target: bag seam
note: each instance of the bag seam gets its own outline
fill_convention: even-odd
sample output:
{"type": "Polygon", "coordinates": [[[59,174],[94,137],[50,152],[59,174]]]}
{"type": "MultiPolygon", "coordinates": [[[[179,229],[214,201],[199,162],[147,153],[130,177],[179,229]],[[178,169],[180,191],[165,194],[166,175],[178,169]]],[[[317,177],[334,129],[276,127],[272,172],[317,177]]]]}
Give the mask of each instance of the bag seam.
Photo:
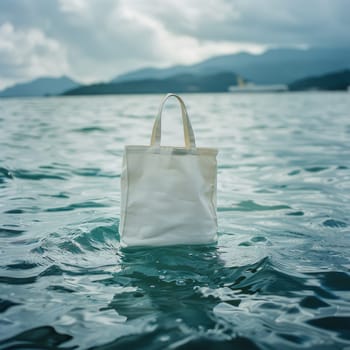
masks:
{"type": "Polygon", "coordinates": [[[123,158],[124,156],[125,162],[125,170],[126,174],[125,179],[126,180],[125,187],[126,185],[125,198],[123,208],[124,214],[124,218],[122,228],[122,233],[120,233],[120,239],[122,242],[122,236],[126,235],[125,234],[126,223],[128,215],[127,214],[128,201],[129,193],[129,179],[128,162],[127,151],[125,147],[123,158]]]}

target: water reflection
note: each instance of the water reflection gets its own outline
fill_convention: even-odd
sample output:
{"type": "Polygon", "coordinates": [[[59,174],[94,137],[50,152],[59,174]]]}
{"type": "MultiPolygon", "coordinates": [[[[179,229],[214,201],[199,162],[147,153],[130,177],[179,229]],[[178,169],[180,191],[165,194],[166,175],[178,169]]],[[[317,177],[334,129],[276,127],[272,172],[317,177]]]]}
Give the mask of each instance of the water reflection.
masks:
{"type": "Polygon", "coordinates": [[[234,330],[230,324],[229,328],[223,320],[217,317],[216,308],[223,303],[237,309],[241,302],[240,295],[245,293],[250,295],[256,292],[248,287],[242,290],[242,283],[248,276],[259,271],[265,263],[266,258],[252,265],[232,267],[227,267],[216,246],[179,246],[128,250],[123,252],[120,265],[122,269],[112,277],[102,282],[106,284],[117,284],[123,286],[123,292],[115,294],[107,309],[114,309],[118,314],[126,317],[128,322],[137,325],[142,331],[114,341],[110,345],[130,344],[137,346],[154,344],[156,338],[165,346],[172,344],[171,348],[184,348],[191,346],[211,347],[216,343],[248,347],[253,349],[258,348],[252,341],[241,337],[234,330]]]}

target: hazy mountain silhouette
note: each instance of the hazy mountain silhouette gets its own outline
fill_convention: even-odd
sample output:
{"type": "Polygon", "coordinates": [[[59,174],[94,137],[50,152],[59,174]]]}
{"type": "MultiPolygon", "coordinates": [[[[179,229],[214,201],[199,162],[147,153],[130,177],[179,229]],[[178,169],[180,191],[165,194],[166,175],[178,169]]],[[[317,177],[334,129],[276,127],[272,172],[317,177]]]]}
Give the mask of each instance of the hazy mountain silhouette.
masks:
{"type": "Polygon", "coordinates": [[[259,84],[288,84],[292,90],[313,88],[311,84],[316,84],[314,88],[324,89],[343,89],[346,83],[347,71],[350,67],[350,48],[313,48],[308,50],[294,49],[271,49],[260,55],[254,55],[247,53],[240,53],[228,55],[216,56],[201,62],[191,65],[179,65],[166,68],[146,68],[133,71],[123,74],[109,82],[89,85],[80,85],[68,77],[52,78],[39,78],[27,83],[18,84],[0,91],[0,97],[57,95],[62,94],[70,95],[93,94],[162,93],[169,91],[178,92],[222,92],[227,91],[230,85],[235,85],[237,80],[237,74],[247,80],[259,84]],[[337,73],[327,74],[331,72],[339,72],[337,73]],[[332,74],[336,74],[335,78],[332,74]]]}
{"type": "Polygon", "coordinates": [[[289,85],[289,89],[293,91],[304,90],[347,90],[350,85],[350,70],[344,70],[335,72],[334,72],[320,76],[314,77],[310,77],[295,81],[289,85]]]}
{"type": "Polygon", "coordinates": [[[229,72],[222,72],[217,74],[197,76],[199,75],[184,74],[162,79],[151,79],[137,80],[118,82],[104,83],[82,86],[65,92],[64,95],[84,95],[105,94],[152,93],[164,93],[168,91],[177,92],[223,92],[227,91],[230,85],[235,85],[237,80],[236,74],[229,72]]]}
{"type": "Polygon", "coordinates": [[[113,80],[113,82],[119,82],[149,79],[162,79],[181,74],[206,75],[226,71],[236,72],[245,78],[259,84],[274,84],[280,83],[287,84],[304,77],[324,74],[333,71],[350,68],[350,48],[312,48],[307,50],[295,49],[271,49],[260,55],[255,55],[247,53],[241,53],[219,56],[214,57],[193,65],[183,66],[179,65],[167,68],[146,68],[133,71],[120,75],[113,80]]]}
{"type": "Polygon", "coordinates": [[[0,91],[0,97],[10,97],[33,96],[58,95],[69,89],[75,88],[80,85],[80,84],[65,76],[56,78],[52,77],[47,77],[39,78],[29,82],[16,84],[13,86],[6,88],[2,91],[0,91]]]}

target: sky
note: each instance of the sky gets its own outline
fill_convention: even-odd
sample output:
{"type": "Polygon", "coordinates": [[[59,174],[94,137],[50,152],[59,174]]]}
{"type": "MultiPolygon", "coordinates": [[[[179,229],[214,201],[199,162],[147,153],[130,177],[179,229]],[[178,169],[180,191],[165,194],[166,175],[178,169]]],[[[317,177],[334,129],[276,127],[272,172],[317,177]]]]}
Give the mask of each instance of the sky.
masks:
{"type": "Polygon", "coordinates": [[[332,47],[345,47],[350,45],[350,0],[0,0],[0,89],[18,82],[26,81],[43,76],[58,76],[67,75],[80,82],[87,83],[109,80],[124,72],[149,66],[162,67],[178,64],[191,64],[213,56],[243,51],[258,54],[269,48],[284,47],[295,47],[306,48],[315,46],[332,47]]]}

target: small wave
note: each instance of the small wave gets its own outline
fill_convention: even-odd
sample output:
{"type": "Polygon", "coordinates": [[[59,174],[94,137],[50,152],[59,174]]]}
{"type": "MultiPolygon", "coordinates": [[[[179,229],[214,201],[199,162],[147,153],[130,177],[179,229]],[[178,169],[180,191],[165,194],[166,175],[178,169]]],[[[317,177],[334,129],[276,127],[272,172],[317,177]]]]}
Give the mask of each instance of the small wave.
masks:
{"type": "Polygon", "coordinates": [[[53,327],[49,326],[41,326],[43,327],[32,328],[20,333],[13,337],[0,341],[0,346],[6,346],[6,349],[20,349],[18,348],[27,349],[57,349],[62,347],[60,346],[73,338],[73,337],[67,334],[58,333],[53,327]]]}
{"type": "Polygon", "coordinates": [[[49,208],[44,211],[49,212],[53,212],[66,211],[70,211],[78,209],[91,208],[100,208],[109,206],[104,204],[92,201],[86,201],[88,202],[84,202],[72,204],[63,207],[49,208]]]}
{"type": "Polygon", "coordinates": [[[289,176],[294,176],[300,174],[301,171],[298,169],[294,170],[293,170],[288,173],[289,176]]]}
{"type": "Polygon", "coordinates": [[[328,316],[330,317],[326,317],[309,320],[308,323],[313,326],[330,331],[334,332],[338,334],[340,338],[342,338],[346,340],[350,340],[350,317],[344,316],[328,316]]]}
{"type": "MultiPolygon", "coordinates": [[[[310,290],[321,297],[333,299],[335,298],[334,294],[323,287],[315,286],[310,286],[306,283],[308,280],[308,276],[297,276],[294,272],[288,271],[289,272],[282,271],[275,266],[267,256],[257,263],[239,268],[234,271],[232,277],[237,276],[237,278],[233,278],[229,288],[240,289],[246,294],[251,294],[258,293],[261,295],[277,295],[287,297],[293,296],[300,291],[310,290]]],[[[225,269],[221,272],[225,273],[225,269]]]]}
{"type": "Polygon", "coordinates": [[[276,210],[291,209],[291,207],[287,205],[274,205],[270,206],[266,205],[261,205],[251,200],[241,201],[236,207],[218,207],[218,211],[220,212],[229,211],[265,211],[276,210]]]}
{"type": "Polygon", "coordinates": [[[314,173],[323,171],[328,169],[328,167],[319,166],[315,166],[313,167],[309,167],[304,169],[308,172],[310,172],[314,173]]]}
{"type": "Polygon", "coordinates": [[[41,172],[38,172],[30,170],[21,169],[17,169],[12,171],[13,177],[14,178],[30,180],[43,180],[47,179],[56,180],[66,180],[66,173],[65,175],[61,174],[53,174],[41,172]]]}
{"type": "Polygon", "coordinates": [[[0,276],[0,284],[19,285],[30,284],[35,283],[37,279],[37,275],[33,276],[25,277],[16,277],[4,276],[0,276]]]}
{"type": "Polygon", "coordinates": [[[47,287],[47,290],[61,293],[72,293],[77,292],[73,289],[58,285],[50,285],[51,286],[47,287]]]}
{"type": "Polygon", "coordinates": [[[65,230],[63,233],[59,234],[56,233],[49,236],[42,241],[40,245],[31,251],[42,256],[51,253],[52,258],[50,261],[56,261],[58,265],[62,263],[65,264],[70,262],[68,261],[75,261],[75,258],[72,259],[68,258],[67,254],[72,254],[72,256],[76,255],[85,254],[85,260],[87,259],[86,255],[90,252],[95,253],[91,255],[92,260],[96,258],[95,254],[98,252],[105,252],[107,256],[107,251],[109,250],[115,254],[119,246],[118,223],[114,223],[111,225],[98,226],[86,231],[79,229],[75,229],[70,232],[65,230]]]}
{"type": "Polygon", "coordinates": [[[59,247],[67,249],[72,252],[77,253],[82,253],[88,251],[105,250],[109,248],[117,248],[118,244],[118,226],[114,224],[110,226],[99,226],[94,228],[87,232],[81,232],[74,234],[73,239],[64,241],[59,244],[59,247]]]}
{"type": "Polygon", "coordinates": [[[17,270],[26,270],[35,268],[39,266],[41,266],[36,263],[34,263],[26,261],[19,261],[14,263],[6,265],[6,269],[17,270]]]}
{"type": "Polygon", "coordinates": [[[254,236],[248,241],[240,242],[238,246],[242,246],[246,247],[253,246],[258,244],[262,244],[266,245],[266,244],[270,245],[271,243],[263,236],[254,236]]]}
{"type": "Polygon", "coordinates": [[[306,297],[305,297],[301,300],[300,305],[305,308],[313,309],[317,309],[316,310],[321,308],[328,307],[331,305],[325,302],[321,299],[315,296],[308,296],[306,297]]]}
{"type": "Polygon", "coordinates": [[[13,209],[5,211],[4,213],[7,214],[21,214],[25,213],[25,210],[24,209],[20,209],[16,208],[18,209],[13,209]]]}
{"type": "Polygon", "coordinates": [[[11,237],[20,235],[25,232],[25,230],[17,229],[13,229],[2,227],[0,227],[0,237],[11,237]]]}
{"type": "Polygon", "coordinates": [[[59,266],[55,264],[52,264],[44,269],[38,276],[38,277],[53,276],[60,276],[66,272],[59,266]]]}
{"type": "Polygon", "coordinates": [[[231,164],[220,164],[218,167],[218,169],[230,169],[237,168],[237,165],[231,164]]]}
{"type": "Polygon", "coordinates": [[[302,211],[296,211],[292,212],[286,213],[286,215],[291,216],[304,216],[304,212],[302,211]]]}
{"type": "MultiPolygon", "coordinates": [[[[10,308],[14,306],[20,305],[20,303],[14,302],[10,300],[0,298],[0,313],[2,313],[6,311],[10,308]]],[[[0,343],[1,345],[1,340],[0,343]]]]}
{"type": "Polygon", "coordinates": [[[84,127],[72,130],[73,132],[84,133],[101,132],[107,132],[108,130],[108,129],[100,127],[92,126],[88,127],[84,127]]]}
{"type": "Polygon", "coordinates": [[[2,167],[0,167],[0,184],[2,181],[3,183],[5,179],[13,179],[13,175],[11,171],[9,169],[2,167]]]}
{"type": "MultiPolygon", "coordinates": [[[[37,213],[41,211],[41,208],[37,207],[39,206],[34,206],[26,207],[20,207],[8,210],[3,213],[7,214],[18,214],[33,213],[37,213]]],[[[29,199],[27,198],[21,197],[17,199],[19,199],[23,200],[24,199],[29,199]]],[[[34,198],[30,198],[31,201],[34,198]]]]}
{"type": "Polygon", "coordinates": [[[120,175],[116,173],[108,173],[103,171],[99,168],[79,168],[77,169],[72,171],[73,174],[81,176],[96,177],[102,177],[115,178],[120,177],[120,175]]]}
{"type": "Polygon", "coordinates": [[[350,291],[350,277],[349,273],[337,271],[328,271],[330,272],[317,273],[309,274],[315,278],[316,277],[325,288],[334,291],[350,291]]]}
{"type": "Polygon", "coordinates": [[[65,192],[60,192],[56,194],[42,194],[39,196],[43,197],[60,198],[66,199],[70,198],[69,194],[65,192]]]}
{"type": "Polygon", "coordinates": [[[338,220],[332,219],[328,219],[323,222],[323,224],[324,226],[334,228],[344,228],[348,226],[345,222],[338,220]]]}
{"type": "Polygon", "coordinates": [[[209,334],[205,336],[197,334],[199,335],[194,335],[178,342],[173,344],[172,348],[179,350],[202,349],[233,349],[256,350],[260,350],[260,348],[255,344],[253,340],[247,338],[242,336],[224,337],[222,335],[217,340],[218,336],[214,334],[212,335],[209,334]],[[225,339],[219,339],[221,338],[227,338],[225,339]]]}

